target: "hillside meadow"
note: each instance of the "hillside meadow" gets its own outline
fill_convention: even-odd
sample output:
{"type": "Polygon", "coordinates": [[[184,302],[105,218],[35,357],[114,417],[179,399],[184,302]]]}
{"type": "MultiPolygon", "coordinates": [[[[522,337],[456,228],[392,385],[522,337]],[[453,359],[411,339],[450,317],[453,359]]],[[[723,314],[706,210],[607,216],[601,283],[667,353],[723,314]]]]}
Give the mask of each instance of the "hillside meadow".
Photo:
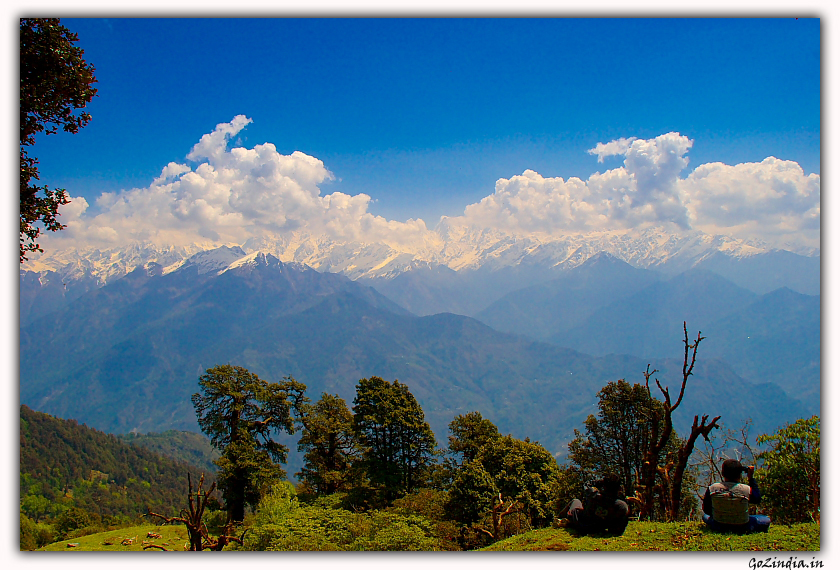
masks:
{"type": "MultiPolygon", "coordinates": [[[[769,532],[741,536],[708,532],[700,522],[661,523],[632,521],[622,536],[614,537],[604,535],[578,536],[575,531],[562,528],[547,528],[534,530],[505,539],[479,550],[484,551],[720,551],[820,551],[820,524],[771,525],[769,532]]],[[[141,551],[150,544],[155,544],[173,551],[183,551],[187,538],[186,528],[180,525],[164,525],[145,524],[53,543],[43,547],[39,551],[93,551],[122,552],[141,551]],[[149,538],[148,533],[158,533],[162,538],[149,538]]],[[[145,551],[161,552],[156,547],[145,551]]]]}

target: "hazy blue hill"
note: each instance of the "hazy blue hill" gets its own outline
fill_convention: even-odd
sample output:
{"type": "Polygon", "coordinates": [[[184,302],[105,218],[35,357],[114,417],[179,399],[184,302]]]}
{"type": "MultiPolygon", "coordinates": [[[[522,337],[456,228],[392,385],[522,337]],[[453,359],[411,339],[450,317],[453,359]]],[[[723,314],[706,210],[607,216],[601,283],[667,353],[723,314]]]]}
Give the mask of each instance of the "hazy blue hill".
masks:
{"type": "Polygon", "coordinates": [[[591,258],[578,267],[564,271],[561,277],[548,282],[509,293],[476,315],[477,319],[498,330],[525,335],[538,340],[549,340],[560,331],[566,331],[580,324],[598,309],[631,295],[662,278],[660,274],[651,270],[638,269],[604,252],[591,258]]]}
{"type": "Polygon", "coordinates": [[[709,325],[703,332],[708,338],[703,344],[709,355],[727,360],[741,376],[753,382],[771,382],[779,386],[792,396],[803,400],[811,413],[820,413],[820,352],[821,345],[820,322],[820,297],[800,294],[785,287],[763,295],[751,304],[709,325]]]}
{"type": "Polygon", "coordinates": [[[96,278],[90,277],[85,277],[64,282],[57,273],[49,271],[40,274],[32,271],[20,270],[19,275],[19,316],[21,325],[27,324],[42,316],[60,309],[71,301],[92,290],[97,288],[96,278]]]}
{"type": "Polygon", "coordinates": [[[696,331],[706,331],[710,324],[752,303],[758,296],[713,273],[701,270],[691,270],[667,280],[656,282],[634,294],[599,308],[583,323],[565,331],[561,329],[550,339],[555,343],[595,355],[615,353],[620,354],[643,355],[647,357],[674,357],[682,355],[683,321],[687,322],[690,336],[696,336],[696,331]]]}
{"type": "Polygon", "coordinates": [[[413,313],[422,316],[426,316],[445,312],[473,316],[510,292],[551,279],[558,273],[550,267],[532,263],[498,268],[482,267],[476,270],[455,271],[443,265],[415,267],[393,278],[363,279],[359,281],[368,284],[387,297],[413,313]]]}
{"type": "MultiPolygon", "coordinates": [[[[594,408],[597,392],[606,382],[624,377],[638,382],[648,361],[623,355],[598,357],[496,331],[472,318],[448,314],[416,318],[374,292],[344,278],[269,260],[215,277],[139,274],[99,289],[100,304],[89,295],[21,332],[21,402],[63,417],[73,417],[109,432],[181,430],[198,431],[190,397],[197,389],[197,378],[210,366],[226,363],[243,365],[267,380],[279,380],[288,373],[307,384],[314,400],[324,391],[339,394],[351,403],[358,378],[377,375],[407,383],[422,405],[441,443],[445,441],[447,425],[455,415],[477,410],[513,435],[539,440],[554,452],[563,453],[573,431],[594,408]]],[[[751,417],[762,431],[802,416],[802,406],[771,385],[746,401],[715,398],[715,394],[732,387],[747,392],[752,388],[724,363],[707,359],[701,350],[701,364],[681,410],[687,419],[697,413],[721,414],[734,426],[751,417]]],[[[678,381],[679,363],[662,361],[653,365],[667,371],[661,378],[666,384],[678,381]]],[[[647,329],[637,329],[633,334],[646,335],[647,329]]]]}
{"type": "Polygon", "coordinates": [[[696,267],[715,272],[740,286],[760,294],[764,294],[783,287],[808,295],[820,295],[821,257],[807,257],[783,250],[776,250],[767,253],[741,258],[734,258],[718,252],[699,262],[696,267]]]}

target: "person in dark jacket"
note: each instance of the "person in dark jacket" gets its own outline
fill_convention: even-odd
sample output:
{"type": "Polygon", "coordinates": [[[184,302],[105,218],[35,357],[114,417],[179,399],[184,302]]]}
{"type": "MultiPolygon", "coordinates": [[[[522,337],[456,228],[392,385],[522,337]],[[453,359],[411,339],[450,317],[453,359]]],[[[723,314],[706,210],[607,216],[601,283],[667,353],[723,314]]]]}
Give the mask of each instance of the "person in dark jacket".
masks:
{"type": "Polygon", "coordinates": [[[575,499],[569,504],[566,514],[567,526],[574,528],[582,534],[601,532],[617,535],[623,534],[628,522],[629,507],[623,499],[623,494],[618,476],[609,473],[602,481],[597,481],[586,490],[585,500],[575,499]]]}
{"type": "Polygon", "coordinates": [[[707,488],[703,501],[703,521],[712,531],[745,533],[758,532],[767,532],[771,522],[769,517],[762,515],[749,515],[749,504],[758,504],[761,499],[760,490],[754,478],[755,466],[743,467],[738,460],[729,459],[723,462],[721,473],[724,481],[715,483],[707,488]],[[748,484],[741,483],[741,473],[746,473],[748,477],[748,484]]]}

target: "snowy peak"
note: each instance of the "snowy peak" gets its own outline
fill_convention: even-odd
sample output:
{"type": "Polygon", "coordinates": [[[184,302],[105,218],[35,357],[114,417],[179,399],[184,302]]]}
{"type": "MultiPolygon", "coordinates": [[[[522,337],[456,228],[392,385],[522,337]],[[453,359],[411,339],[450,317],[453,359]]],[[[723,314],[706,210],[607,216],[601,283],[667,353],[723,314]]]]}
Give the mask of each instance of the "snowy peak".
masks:
{"type": "Polygon", "coordinates": [[[628,231],[608,231],[569,235],[515,235],[496,230],[458,225],[451,219],[444,219],[428,239],[404,246],[382,243],[366,243],[339,241],[324,235],[293,232],[278,237],[266,236],[249,240],[241,245],[193,244],[188,246],[164,247],[147,244],[136,244],[120,249],[49,252],[26,264],[22,268],[42,273],[53,270],[63,282],[94,279],[101,286],[149,262],[159,263],[166,274],[184,267],[194,267],[202,275],[250,265],[254,267],[298,263],[324,273],[339,273],[351,279],[392,279],[414,268],[444,266],[456,272],[480,270],[487,273],[514,268],[537,268],[553,271],[572,269],[600,254],[609,256],[637,268],[660,269],[670,274],[676,274],[716,257],[740,260],[768,253],[772,249],[765,244],[697,231],[674,233],[662,228],[641,228],[628,231]]]}
{"type": "Polygon", "coordinates": [[[199,274],[217,272],[226,268],[236,261],[246,256],[246,252],[239,246],[230,247],[223,246],[218,248],[197,253],[185,260],[179,268],[193,267],[197,268],[199,274]]]}
{"type": "Polygon", "coordinates": [[[230,271],[251,271],[263,268],[277,268],[281,273],[284,266],[283,262],[272,254],[259,251],[257,251],[237,259],[222,269],[218,271],[218,275],[230,271]]]}

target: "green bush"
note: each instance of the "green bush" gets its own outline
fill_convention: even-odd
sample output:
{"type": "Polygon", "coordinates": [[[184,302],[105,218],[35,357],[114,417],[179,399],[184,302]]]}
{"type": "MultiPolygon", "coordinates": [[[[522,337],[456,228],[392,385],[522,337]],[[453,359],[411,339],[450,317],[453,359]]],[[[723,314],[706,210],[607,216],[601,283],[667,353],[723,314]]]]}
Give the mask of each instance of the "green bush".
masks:
{"type": "Polygon", "coordinates": [[[277,485],[262,499],[254,516],[254,522],[246,538],[245,549],[252,550],[287,551],[398,550],[440,550],[435,523],[420,515],[375,510],[365,513],[356,513],[337,507],[344,497],[337,495],[319,498],[313,505],[298,503],[291,486],[277,485]]]}
{"type": "Polygon", "coordinates": [[[91,527],[100,527],[102,518],[95,514],[78,507],[71,507],[55,519],[55,529],[58,540],[63,540],[68,537],[74,531],[91,527]]]}
{"type": "Polygon", "coordinates": [[[800,419],[792,424],[787,425],[774,434],[758,436],[757,440],[759,444],[771,444],[771,448],[764,451],[757,456],[761,464],[755,475],[762,492],[761,508],[776,522],[792,523],[797,522],[820,521],[820,417],[814,416],[808,419],[800,419]]]}
{"type": "Polygon", "coordinates": [[[34,550],[38,547],[36,539],[36,524],[22,512],[20,514],[20,551],[29,550],[34,550]]]}

